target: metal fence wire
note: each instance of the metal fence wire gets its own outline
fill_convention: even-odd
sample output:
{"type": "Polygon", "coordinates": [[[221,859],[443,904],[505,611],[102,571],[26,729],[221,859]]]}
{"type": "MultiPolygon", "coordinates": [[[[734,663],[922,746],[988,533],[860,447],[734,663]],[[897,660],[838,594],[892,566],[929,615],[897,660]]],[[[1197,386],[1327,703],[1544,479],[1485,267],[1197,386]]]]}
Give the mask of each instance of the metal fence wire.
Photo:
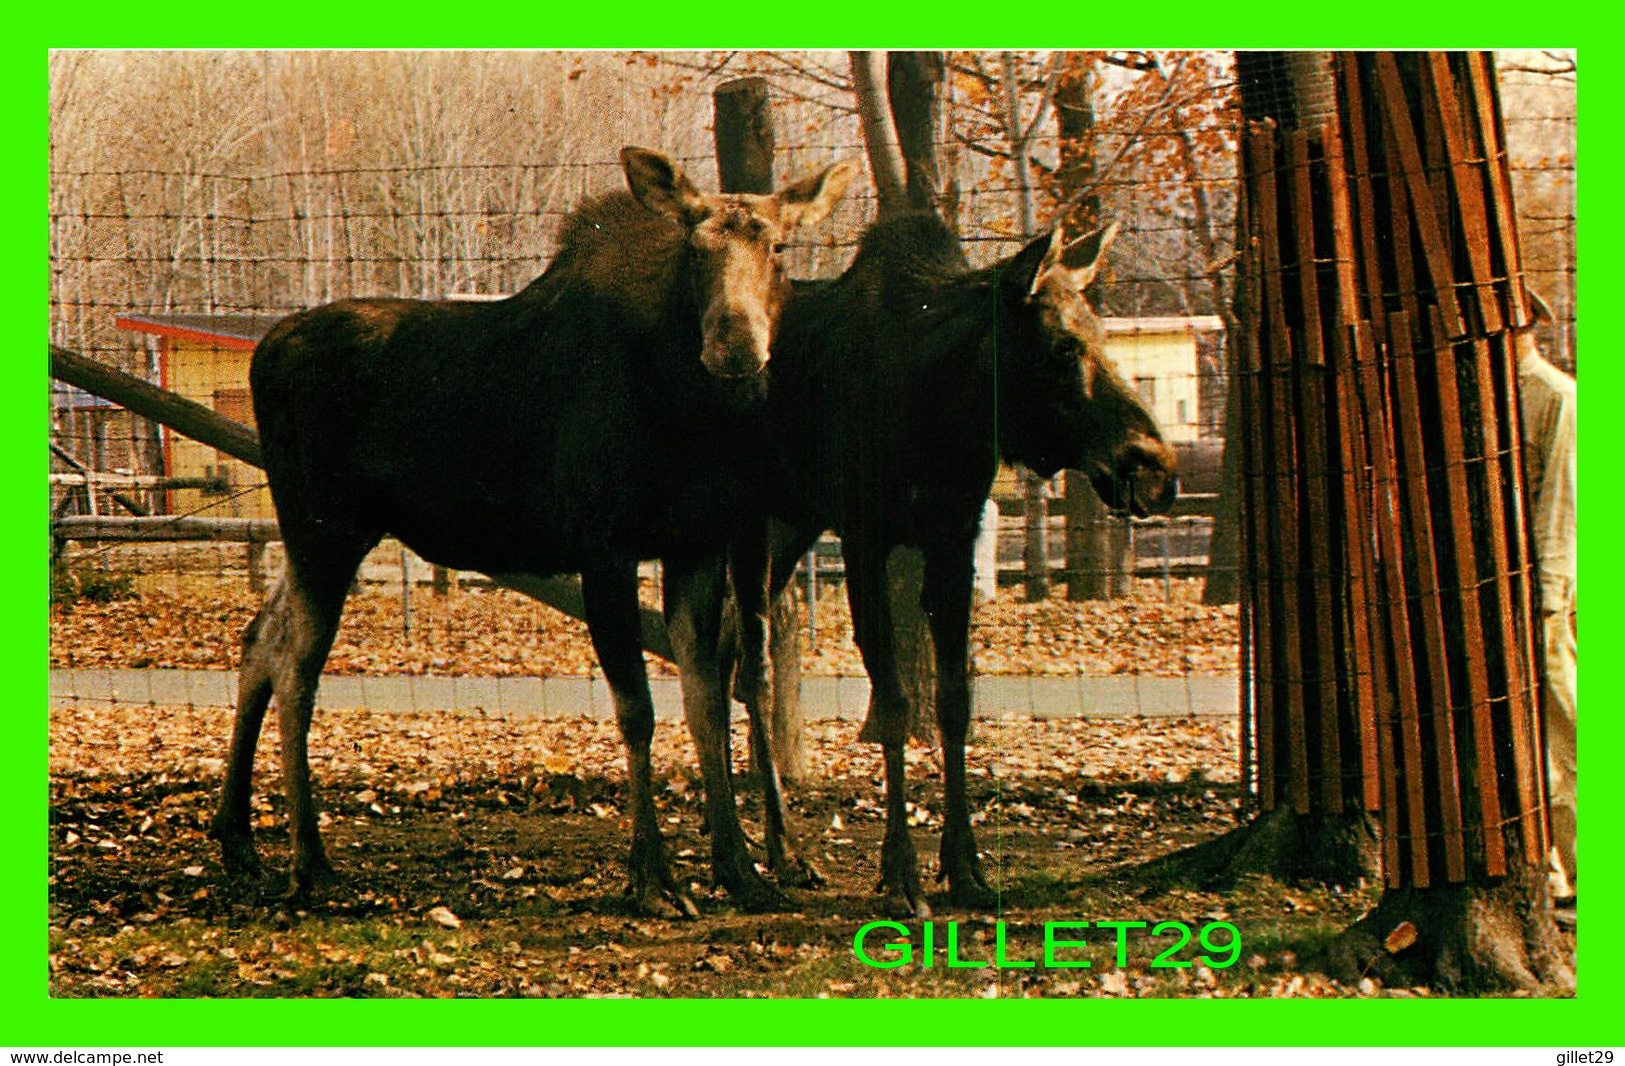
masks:
{"type": "MultiPolygon", "coordinates": [[[[513,292],[546,269],[563,216],[584,197],[624,186],[616,151],[627,142],[666,150],[702,188],[716,188],[712,91],[743,75],[767,80],[780,182],[866,151],[844,55],[827,53],[58,53],[51,57],[50,340],[252,426],[247,369],[254,343],[282,314],[349,296],[477,298],[513,292]]],[[[1170,517],[1131,521],[1108,516],[1080,477],[1030,485],[1013,469],[996,482],[974,629],[979,714],[1234,714],[1238,699],[1235,531],[1217,523],[1233,338],[1239,114],[1234,56],[1225,52],[1023,53],[947,53],[939,201],[976,264],[1013,251],[1033,225],[1121,223],[1106,271],[1088,295],[1106,321],[1108,352],[1153,410],[1181,457],[1183,490],[1170,517]],[[1042,531],[1043,591],[1034,592],[1030,544],[1042,531]]],[[[281,564],[269,494],[258,469],[84,390],[54,381],[50,390],[53,545],[52,698],[229,707],[239,637],[281,564]],[[132,518],[189,517],[192,539],[147,539],[132,518]]],[[[362,566],[322,688],[323,707],[612,713],[582,624],[475,575],[441,572],[388,540],[362,566]]],[[[1509,52],[1498,59],[1528,273],[1558,313],[1546,346],[1560,365],[1575,367],[1573,56],[1509,52]]],[[[828,538],[802,565],[804,706],[809,714],[861,715],[868,688],[847,620],[838,543],[828,538]]],[[[786,254],[794,277],[839,274],[877,205],[861,180],[827,222],[786,254]]],[[[644,569],[648,602],[657,603],[658,565],[644,569]]],[[[677,697],[657,679],[657,702],[671,710],[677,697]]]]}

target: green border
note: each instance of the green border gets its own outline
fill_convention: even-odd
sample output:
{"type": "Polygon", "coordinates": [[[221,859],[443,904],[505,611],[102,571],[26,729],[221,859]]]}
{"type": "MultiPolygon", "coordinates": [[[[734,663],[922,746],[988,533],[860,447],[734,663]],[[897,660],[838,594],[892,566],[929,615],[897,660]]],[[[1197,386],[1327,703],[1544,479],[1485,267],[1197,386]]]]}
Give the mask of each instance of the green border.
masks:
{"type": "MultiPolygon", "coordinates": [[[[1589,953],[1576,1000],[1172,1001],[59,1001],[45,995],[45,723],[44,556],[36,523],[41,512],[38,440],[44,415],[37,358],[13,351],[0,398],[3,500],[18,501],[0,533],[10,566],[0,601],[0,663],[15,695],[10,717],[23,726],[0,747],[0,810],[14,812],[5,834],[0,913],[13,936],[0,952],[0,1035],[9,1046],[199,1046],[282,1041],[330,1045],[799,1044],[1545,1045],[1600,1046],[1615,1037],[1621,979],[1606,942],[1618,893],[1615,861],[1599,846],[1588,852],[1589,953]]],[[[992,5],[961,0],[909,8],[772,6],[739,2],[577,8],[571,24],[535,2],[458,8],[399,0],[372,12],[297,1],[250,9],[190,1],[161,8],[93,3],[44,10],[32,27],[9,15],[13,129],[36,130],[47,47],[369,46],[374,47],[715,47],[720,38],[747,38],[752,46],[946,45],[967,37],[978,47],[1140,43],[1152,35],[1177,44],[1265,47],[1507,45],[1535,36],[1600,46],[1616,39],[1597,16],[1496,2],[1447,8],[1392,0],[1335,10],[1304,4],[1091,8],[1037,7],[1019,22],[992,5]]],[[[1589,210],[1581,244],[1592,293],[1603,293],[1618,242],[1611,193],[1614,145],[1596,137],[1586,142],[1589,210]]],[[[23,205],[44,201],[44,168],[30,150],[4,176],[14,210],[5,219],[12,249],[38,248],[43,220],[23,205]]],[[[1625,581],[1599,548],[1588,586],[1588,645],[1608,648],[1620,624],[1609,615],[1625,581]]],[[[1612,50],[1588,47],[1586,113],[1607,116],[1617,98],[1612,50]]],[[[23,252],[6,265],[19,322],[37,321],[40,258],[23,252]]],[[[1618,716],[1606,707],[1588,714],[1585,748],[1591,768],[1620,750],[1618,716]]],[[[1623,804],[1593,771],[1585,786],[1588,826],[1619,824],[1623,804]]],[[[1588,396],[1624,397],[1619,364],[1594,356],[1587,365],[1588,396]]],[[[1587,499],[1588,530],[1612,530],[1619,519],[1609,493],[1597,489],[1587,499]]],[[[1587,692],[1609,693],[1621,676],[1608,662],[1588,676],[1587,692]]],[[[1607,425],[1587,434],[1601,449],[1607,425]]],[[[1611,120],[1589,127],[1613,132],[1611,120]]]]}

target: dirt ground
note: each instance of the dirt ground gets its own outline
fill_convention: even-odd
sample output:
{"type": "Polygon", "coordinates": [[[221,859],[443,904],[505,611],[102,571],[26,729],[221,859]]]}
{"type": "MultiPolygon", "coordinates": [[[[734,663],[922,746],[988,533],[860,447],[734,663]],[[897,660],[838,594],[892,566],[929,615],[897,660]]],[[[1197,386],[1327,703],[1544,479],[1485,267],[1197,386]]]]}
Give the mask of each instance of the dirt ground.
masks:
{"type": "MultiPolygon", "coordinates": [[[[819,891],[792,891],[795,911],[744,915],[710,888],[693,751],[680,722],[660,721],[655,745],[658,802],[678,876],[689,883],[703,915],[696,921],[651,920],[628,909],[623,862],[629,830],[622,808],[624,765],[613,722],[319,711],[311,742],[325,838],[344,883],[323,900],[289,914],[259,886],[227,881],[204,829],[216,798],[230,716],[220,710],[84,704],[51,711],[50,981],[55,996],[1221,996],[1427,995],[1427,990],[1339,985],[1315,971],[1320,947],[1373,903],[1362,887],[1312,888],[1253,878],[1221,895],[1182,885],[1148,888],[1137,865],[1234,828],[1237,818],[1235,725],[1217,718],[977,722],[970,780],[980,843],[1003,898],[998,914],[972,914],[949,906],[930,877],[940,830],[938,766],[929,748],[909,750],[914,832],[936,913],[934,965],[874,969],[854,958],[853,934],[883,913],[875,888],[881,827],[878,748],[856,742],[857,722],[811,723],[808,783],[792,791],[792,821],[830,883],[819,891]],[[1227,955],[1177,943],[1176,929],[1126,931],[1122,966],[1110,931],[1065,929],[1056,939],[1084,939],[1087,946],[1057,951],[1057,962],[1089,960],[1089,969],[1043,965],[1044,922],[1181,921],[1227,955]],[[1002,920],[1008,960],[1037,960],[1034,968],[950,968],[942,947],[954,921],[960,961],[992,959],[1002,920]],[[1240,933],[1240,948],[1229,951],[1222,921],[1240,933]]],[[[256,796],[262,854],[273,869],[287,860],[274,728],[262,742],[256,796]]],[[[748,832],[759,832],[757,795],[742,786],[748,832]]],[[[872,958],[896,959],[879,947],[896,936],[885,931],[866,940],[872,958]]]]}

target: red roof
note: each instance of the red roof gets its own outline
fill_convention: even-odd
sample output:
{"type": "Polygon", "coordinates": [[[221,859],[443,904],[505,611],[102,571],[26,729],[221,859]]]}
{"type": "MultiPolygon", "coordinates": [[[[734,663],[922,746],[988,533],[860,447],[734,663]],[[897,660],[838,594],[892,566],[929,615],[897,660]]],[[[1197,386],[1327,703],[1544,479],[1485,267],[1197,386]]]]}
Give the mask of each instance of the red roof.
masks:
{"type": "Polygon", "coordinates": [[[224,349],[245,351],[252,350],[258,342],[283,315],[248,314],[126,314],[115,317],[116,328],[177,339],[205,342],[224,349]]]}

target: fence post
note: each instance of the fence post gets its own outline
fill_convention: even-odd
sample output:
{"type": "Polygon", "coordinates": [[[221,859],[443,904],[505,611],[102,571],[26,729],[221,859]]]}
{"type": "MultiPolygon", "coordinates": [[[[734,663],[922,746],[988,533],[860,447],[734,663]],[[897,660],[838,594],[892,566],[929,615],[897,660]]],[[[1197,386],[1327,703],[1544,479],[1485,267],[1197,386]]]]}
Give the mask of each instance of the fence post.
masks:
{"type": "Polygon", "coordinates": [[[720,191],[727,193],[771,193],[773,185],[773,155],[775,144],[766,79],[759,77],[748,77],[727,82],[713,91],[714,139],[717,160],[720,191]]]}
{"type": "Polygon", "coordinates": [[[251,540],[246,547],[246,561],[250,590],[256,594],[262,594],[266,591],[265,568],[266,541],[261,540],[251,540]]]}

